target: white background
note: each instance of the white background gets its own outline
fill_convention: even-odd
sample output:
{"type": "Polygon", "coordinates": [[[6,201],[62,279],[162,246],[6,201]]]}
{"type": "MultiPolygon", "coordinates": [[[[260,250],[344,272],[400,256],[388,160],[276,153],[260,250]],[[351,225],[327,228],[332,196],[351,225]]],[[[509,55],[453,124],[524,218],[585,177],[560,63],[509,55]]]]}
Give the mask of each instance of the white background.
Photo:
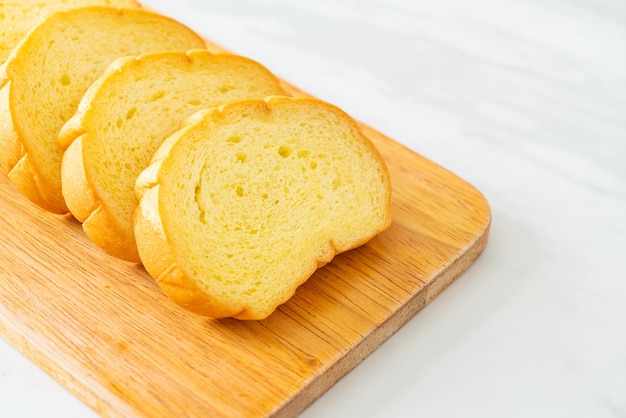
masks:
{"type": "MultiPolygon", "coordinates": [[[[319,98],[332,102],[370,125],[469,181],[486,195],[493,212],[490,244],[475,265],[388,341],[309,408],[303,417],[626,417],[626,3],[622,0],[361,0],[275,0],[181,1],[149,0],[144,2],[235,52],[256,59],[282,77],[319,98]]],[[[88,417],[96,414],[0,339],[0,417],[88,417]]]]}

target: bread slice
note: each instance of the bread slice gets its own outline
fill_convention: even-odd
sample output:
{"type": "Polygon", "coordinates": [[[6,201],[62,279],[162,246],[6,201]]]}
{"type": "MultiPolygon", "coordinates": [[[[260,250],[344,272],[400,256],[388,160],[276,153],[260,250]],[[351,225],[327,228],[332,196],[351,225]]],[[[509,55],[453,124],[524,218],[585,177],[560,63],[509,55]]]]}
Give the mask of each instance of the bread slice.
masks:
{"type": "Polygon", "coordinates": [[[40,20],[47,15],[57,11],[67,10],[73,8],[95,5],[129,8],[140,8],[139,4],[134,0],[48,0],[44,1],[40,0],[3,0],[0,4],[0,65],[6,60],[12,50],[27,33],[40,20]]]}
{"type": "Polygon", "coordinates": [[[0,71],[0,137],[0,160],[10,179],[27,197],[45,209],[57,213],[68,213],[61,191],[61,154],[56,141],[60,128],[74,113],[83,94],[112,61],[119,57],[164,50],[185,50],[204,47],[205,43],[200,37],[185,26],[169,18],[138,9],[119,9],[104,7],[84,7],[51,14],[31,30],[14,49],[0,71]]]}
{"type": "Polygon", "coordinates": [[[230,101],[249,98],[263,98],[270,95],[286,95],[278,79],[262,65],[250,59],[230,54],[213,54],[204,49],[187,52],[168,52],[145,55],[138,58],[123,58],[115,62],[89,89],[81,101],[77,114],[68,121],[59,135],[59,145],[65,152],[62,164],[62,179],[63,195],[72,214],[81,222],[86,233],[97,245],[110,254],[128,261],[139,262],[132,221],[132,215],[137,203],[134,191],[135,181],[140,172],[148,166],[155,151],[162,142],[179,128],[183,120],[198,110],[223,104],[230,101]]]}
{"type": "Polygon", "coordinates": [[[241,101],[193,114],[188,124],[165,141],[154,156],[153,162],[137,179],[136,190],[140,203],[134,215],[138,248],[145,267],[171,299],[189,310],[212,317],[234,317],[240,319],[261,319],[268,316],[320,267],[330,261],[336,254],[361,245],[390,225],[390,180],[384,160],[352,119],[336,107],[318,100],[274,97],[264,100],[241,101]]]}

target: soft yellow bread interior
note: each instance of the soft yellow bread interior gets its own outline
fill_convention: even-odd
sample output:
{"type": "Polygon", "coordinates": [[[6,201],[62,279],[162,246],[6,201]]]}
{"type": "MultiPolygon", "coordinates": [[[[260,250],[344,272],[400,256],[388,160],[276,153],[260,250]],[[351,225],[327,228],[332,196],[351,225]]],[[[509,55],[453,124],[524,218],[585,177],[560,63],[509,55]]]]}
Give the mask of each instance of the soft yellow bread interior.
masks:
{"type": "Polygon", "coordinates": [[[336,254],[361,245],[390,225],[390,181],[384,161],[353,120],[336,107],[314,99],[275,98],[234,103],[194,115],[188,125],[165,142],[155,156],[154,162],[137,180],[137,192],[142,204],[136,213],[137,239],[145,266],[171,298],[182,306],[208,316],[232,316],[242,319],[263,319],[294,294],[297,287],[336,254]]]}
{"type": "MultiPolygon", "coordinates": [[[[74,113],[83,94],[113,60],[119,57],[164,50],[185,50],[205,47],[204,41],[184,25],[160,15],[136,9],[121,10],[105,7],[85,7],[51,14],[33,29],[13,51],[4,66],[6,88],[9,88],[8,99],[11,118],[24,155],[5,157],[2,161],[18,161],[15,167],[4,167],[11,172],[16,167],[16,173],[8,173],[11,179],[25,195],[49,211],[63,213],[68,212],[61,193],[61,152],[57,145],[57,136],[61,127],[74,113]]],[[[0,133],[0,137],[11,137],[11,133],[0,133]]]]}
{"type": "Polygon", "coordinates": [[[136,8],[140,5],[134,0],[21,0],[2,0],[0,3],[0,65],[6,60],[12,50],[34,25],[45,16],[51,13],[72,8],[94,5],[128,8],[136,8]]]}
{"type": "Polygon", "coordinates": [[[263,66],[250,59],[230,54],[213,54],[205,50],[195,50],[187,52],[167,52],[145,55],[138,58],[123,58],[117,61],[93,84],[85,95],[75,116],[64,126],[59,136],[59,145],[66,150],[62,166],[63,194],[70,210],[83,225],[86,232],[93,241],[108,253],[128,261],[140,262],[135,243],[132,215],[137,203],[134,191],[135,182],[140,172],[147,167],[155,151],[167,137],[179,128],[184,119],[199,109],[215,106],[231,101],[248,98],[263,98],[271,95],[286,94],[277,78],[263,66]]]}

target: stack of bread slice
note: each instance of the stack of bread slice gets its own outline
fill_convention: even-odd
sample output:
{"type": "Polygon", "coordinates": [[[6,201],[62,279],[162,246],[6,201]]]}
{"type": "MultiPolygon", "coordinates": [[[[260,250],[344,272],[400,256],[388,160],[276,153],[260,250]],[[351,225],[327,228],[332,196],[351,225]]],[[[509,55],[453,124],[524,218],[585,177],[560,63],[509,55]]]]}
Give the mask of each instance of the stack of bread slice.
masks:
{"type": "Polygon", "coordinates": [[[179,128],[184,119],[195,111],[236,100],[286,94],[277,78],[264,67],[252,60],[231,54],[213,54],[205,50],[194,50],[187,52],[167,52],[145,55],[135,58],[123,58],[116,62],[92,85],[83,98],[77,112],[62,129],[58,138],[60,150],[64,151],[62,170],[63,195],[71,212],[81,222],[87,235],[106,252],[128,261],[140,262],[134,238],[132,215],[137,203],[134,192],[135,181],[141,171],[146,168],[159,145],[179,128]]]}
{"type": "Polygon", "coordinates": [[[97,247],[122,260],[142,263],[168,296],[180,306],[205,316],[263,320],[292,296],[299,286],[338,253],[361,245],[390,226],[391,183],[384,160],[353,119],[334,105],[310,98],[291,98],[277,77],[259,63],[241,56],[208,51],[202,38],[177,21],[136,7],[133,1],[59,1],[62,11],[52,9],[19,40],[0,69],[0,164],[14,185],[38,206],[56,214],[71,212],[97,247]],[[92,5],[107,3],[125,8],[92,5]]]}

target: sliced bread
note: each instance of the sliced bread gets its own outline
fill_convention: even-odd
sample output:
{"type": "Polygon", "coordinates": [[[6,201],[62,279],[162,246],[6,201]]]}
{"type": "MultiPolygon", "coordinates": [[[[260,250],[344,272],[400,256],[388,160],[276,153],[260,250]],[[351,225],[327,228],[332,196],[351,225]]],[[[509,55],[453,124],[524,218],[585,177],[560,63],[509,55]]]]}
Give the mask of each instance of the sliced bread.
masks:
{"type": "Polygon", "coordinates": [[[77,113],[66,124],[59,134],[59,146],[65,151],[62,164],[62,185],[64,198],[72,214],[83,223],[83,228],[92,241],[111,255],[133,262],[140,262],[134,236],[132,215],[137,203],[134,191],[135,181],[140,172],[148,166],[155,151],[164,140],[179,128],[184,119],[198,110],[223,104],[230,101],[249,98],[264,98],[271,95],[286,95],[278,79],[263,66],[250,59],[230,54],[213,54],[205,50],[196,50],[187,52],[166,52],[145,55],[137,58],[120,58],[90,87],[80,103],[77,113]]]}
{"type": "Polygon", "coordinates": [[[16,47],[0,70],[0,133],[0,162],[12,182],[30,199],[45,209],[57,213],[68,213],[61,191],[61,152],[57,145],[57,136],[61,127],[74,113],[83,94],[112,61],[120,57],[165,50],[186,50],[205,47],[205,41],[187,27],[167,17],[137,9],[118,9],[106,7],[84,7],[51,14],[34,27],[16,47]]]}
{"type": "Polygon", "coordinates": [[[168,138],[156,152],[152,163],[137,179],[136,190],[140,203],[134,215],[135,231],[139,252],[145,267],[171,299],[186,309],[212,317],[234,317],[240,319],[261,319],[268,316],[320,267],[329,262],[335,254],[360,246],[391,224],[390,206],[391,188],[387,168],[379,153],[349,116],[334,106],[317,100],[272,97],[265,100],[246,100],[199,112],[189,119],[188,124],[168,138]]]}
{"type": "Polygon", "coordinates": [[[49,0],[45,1],[39,0],[5,0],[0,2],[0,65],[6,60],[12,50],[27,33],[41,19],[47,15],[54,12],[80,7],[95,5],[129,8],[137,8],[141,6],[134,0],[49,0]]]}

